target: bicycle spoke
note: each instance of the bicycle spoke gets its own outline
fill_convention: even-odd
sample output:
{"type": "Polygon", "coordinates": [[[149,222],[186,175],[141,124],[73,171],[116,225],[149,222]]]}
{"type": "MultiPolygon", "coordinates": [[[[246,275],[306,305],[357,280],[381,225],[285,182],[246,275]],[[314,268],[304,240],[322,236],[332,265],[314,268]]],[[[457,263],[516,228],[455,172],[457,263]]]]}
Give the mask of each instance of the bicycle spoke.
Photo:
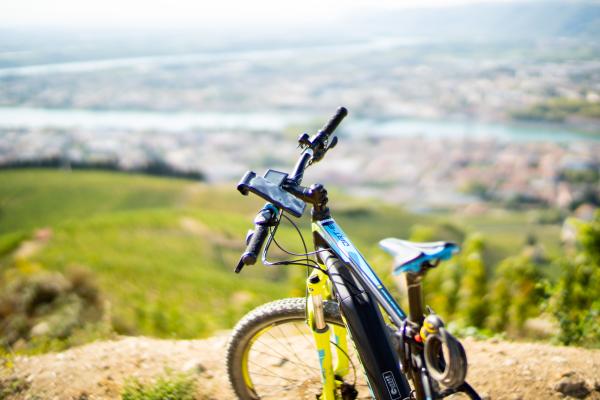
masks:
{"type": "MultiPolygon", "coordinates": [[[[282,347],[287,347],[292,353],[300,363],[304,364],[306,367],[311,368],[311,367],[304,362],[297,354],[296,352],[291,345],[288,344],[287,346],[282,345],[282,347]]],[[[267,334],[279,343],[283,343],[282,342],[273,336],[270,331],[267,331],[266,334],[267,334]]]]}
{"type": "MultiPolygon", "coordinates": [[[[300,361],[306,365],[310,368],[305,362],[301,360],[297,353],[289,343],[288,344],[288,348],[290,348],[298,360],[300,361]]],[[[283,333],[280,325],[278,325],[278,328],[283,335],[283,333]]],[[[296,326],[296,324],[293,325],[296,326]]]]}
{"type": "MultiPolygon", "coordinates": [[[[303,362],[299,363],[295,362],[288,357],[275,350],[272,346],[268,346],[268,345],[262,342],[259,342],[266,350],[271,351],[276,354],[283,360],[288,361],[293,364],[297,365],[305,371],[309,373],[311,369],[316,370],[316,368],[310,366],[303,362]]],[[[262,352],[256,349],[252,350],[257,353],[265,354],[269,354],[264,352],[262,352]]],[[[270,353],[270,357],[277,358],[271,354],[270,353]]]]}
{"type": "MultiPolygon", "coordinates": [[[[281,356],[283,361],[284,360],[285,360],[289,362],[302,368],[304,368],[308,367],[310,371],[311,370],[314,370],[319,371],[319,369],[314,367],[307,366],[300,364],[297,363],[293,361],[279,353],[275,352],[277,354],[281,356]]],[[[262,352],[257,350],[253,350],[254,353],[257,353],[261,355],[269,356],[273,357],[273,355],[268,353],[262,352]]]]}
{"type": "MultiPolygon", "coordinates": [[[[266,398],[274,396],[281,398],[278,394],[281,393],[285,393],[291,395],[304,387],[307,388],[314,387],[315,391],[316,392],[320,386],[320,380],[316,376],[311,379],[293,381],[293,383],[283,384],[270,384],[258,382],[255,386],[256,388],[260,388],[260,394],[261,398],[266,398]]],[[[266,377],[270,379],[274,377],[272,374],[253,373],[253,375],[266,377]]]]}
{"type": "Polygon", "coordinates": [[[301,382],[300,380],[296,379],[291,379],[287,377],[282,376],[272,371],[267,368],[257,364],[251,361],[248,362],[268,372],[270,373],[267,375],[254,372],[254,373],[251,374],[268,376],[278,378],[288,381],[295,382],[301,382]]]}
{"type": "Polygon", "coordinates": [[[309,346],[313,346],[314,343],[310,341],[309,336],[299,328],[297,324],[294,324],[294,326],[299,333],[304,337],[307,342],[309,346]]]}

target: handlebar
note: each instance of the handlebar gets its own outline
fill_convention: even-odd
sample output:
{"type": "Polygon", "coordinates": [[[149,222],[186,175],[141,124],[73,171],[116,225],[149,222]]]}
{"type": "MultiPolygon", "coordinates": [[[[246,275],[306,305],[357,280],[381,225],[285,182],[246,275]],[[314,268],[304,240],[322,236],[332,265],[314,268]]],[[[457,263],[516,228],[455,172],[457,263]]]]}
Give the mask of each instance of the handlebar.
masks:
{"type": "MultiPolygon", "coordinates": [[[[329,137],[335,130],[348,113],[346,107],[339,107],[334,114],[329,120],[314,136],[309,138],[308,134],[300,135],[299,142],[303,150],[288,180],[288,187],[298,189],[303,177],[305,169],[311,164],[320,161],[327,152],[337,144],[337,137],[334,137],[330,143],[329,137]]],[[[277,216],[280,210],[274,205],[268,202],[259,212],[254,220],[255,228],[250,234],[247,239],[247,246],[236,267],[234,272],[239,273],[245,265],[254,265],[269,233],[269,227],[277,225],[277,216]]],[[[287,192],[304,201],[308,195],[301,190],[290,190],[287,192]]],[[[326,197],[326,191],[323,192],[326,197]]]]}
{"type": "Polygon", "coordinates": [[[348,112],[345,107],[339,107],[336,112],[327,123],[323,126],[319,132],[319,135],[322,131],[322,133],[327,136],[331,135],[345,117],[347,116],[348,112]]]}
{"type": "Polygon", "coordinates": [[[261,249],[267,236],[269,230],[267,226],[263,225],[257,225],[254,231],[251,235],[250,240],[248,244],[245,252],[242,256],[242,258],[244,265],[251,265],[255,264],[261,249]]]}
{"type": "Polygon", "coordinates": [[[269,227],[274,226],[277,222],[277,215],[279,211],[276,207],[268,203],[259,211],[254,220],[255,228],[249,235],[247,239],[247,246],[245,251],[242,255],[236,267],[235,272],[239,273],[245,265],[254,265],[269,233],[269,227]]]}
{"type": "Polygon", "coordinates": [[[290,178],[294,183],[299,185],[302,181],[304,172],[310,161],[313,155],[313,150],[308,149],[303,151],[294,168],[290,178]]]}
{"type": "Polygon", "coordinates": [[[335,136],[330,144],[329,137],[339,125],[343,119],[347,116],[348,112],[345,107],[339,107],[327,123],[310,139],[307,134],[300,135],[299,144],[305,148],[297,162],[291,175],[291,179],[298,185],[302,182],[304,171],[308,165],[321,160],[327,151],[332,148],[337,144],[337,139],[335,136]]]}

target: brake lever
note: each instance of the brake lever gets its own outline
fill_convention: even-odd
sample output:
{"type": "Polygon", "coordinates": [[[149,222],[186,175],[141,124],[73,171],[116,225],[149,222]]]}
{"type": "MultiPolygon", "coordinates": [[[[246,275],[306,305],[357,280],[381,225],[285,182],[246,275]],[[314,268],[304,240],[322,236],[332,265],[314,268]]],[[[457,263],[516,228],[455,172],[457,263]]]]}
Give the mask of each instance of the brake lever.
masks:
{"type": "Polygon", "coordinates": [[[311,146],[311,144],[310,137],[308,133],[304,133],[300,135],[299,134],[298,141],[299,145],[297,146],[303,149],[307,148],[307,147],[311,146]]]}
{"type": "Polygon", "coordinates": [[[332,149],[337,145],[338,141],[338,137],[336,136],[334,136],[331,140],[331,141],[328,146],[326,150],[327,151],[331,150],[332,149]]]}

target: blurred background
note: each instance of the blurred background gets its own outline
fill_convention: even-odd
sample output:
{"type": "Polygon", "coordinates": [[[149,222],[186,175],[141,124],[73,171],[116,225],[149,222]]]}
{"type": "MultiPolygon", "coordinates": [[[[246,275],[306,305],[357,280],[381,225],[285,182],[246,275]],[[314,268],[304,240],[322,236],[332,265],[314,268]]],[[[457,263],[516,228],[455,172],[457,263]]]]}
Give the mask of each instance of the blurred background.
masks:
{"type": "MultiPolygon", "coordinates": [[[[600,141],[600,3],[593,1],[306,1],[295,3],[268,1],[129,1],[19,0],[0,3],[0,344],[13,351],[44,352],[122,333],[181,338],[203,337],[231,327],[249,309],[273,298],[303,295],[303,269],[254,266],[236,275],[231,271],[244,248],[242,239],[262,201],[239,196],[234,184],[248,168],[261,173],[269,167],[289,172],[298,154],[296,139],[301,132],[313,133],[341,104],[351,112],[338,130],[340,144],[305,175],[305,183],[322,182],[329,188],[333,215],[391,287],[390,258],[377,248],[377,241],[390,236],[420,240],[455,240],[463,246],[462,254],[428,274],[426,301],[462,335],[537,339],[595,347],[600,346],[600,141]]],[[[302,250],[291,227],[281,227],[281,241],[294,251],[302,250]]],[[[309,233],[306,215],[300,225],[309,233]]]]}

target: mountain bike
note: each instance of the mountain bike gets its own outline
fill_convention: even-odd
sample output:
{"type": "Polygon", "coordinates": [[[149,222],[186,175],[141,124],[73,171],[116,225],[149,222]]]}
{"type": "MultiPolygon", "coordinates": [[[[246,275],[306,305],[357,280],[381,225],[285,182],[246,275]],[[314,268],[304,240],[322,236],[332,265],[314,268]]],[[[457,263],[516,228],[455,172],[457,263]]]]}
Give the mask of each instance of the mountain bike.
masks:
{"type": "Polygon", "coordinates": [[[427,272],[458,251],[458,246],[450,242],[417,243],[393,238],[383,239],[379,245],[394,256],[393,273],[405,275],[409,312],[405,313],[374,271],[331,215],[326,188],[317,183],[307,187],[301,185],[305,169],[321,160],[338,142],[338,137],[330,136],[347,114],[347,110],[341,106],[332,118],[315,135],[301,134],[298,140],[301,153],[291,174],[269,169],[262,177],[249,170],[236,187],[243,195],[256,194],[267,201],[254,220],[255,228],[249,232],[246,241],[247,247],[235,269],[238,274],[245,266],[255,264],[262,249],[262,262],[266,265],[299,265],[307,267],[307,297],[278,300],[261,306],[247,314],[235,327],[227,347],[227,370],[232,388],[239,399],[314,399],[325,400],[374,398],[378,400],[437,399],[459,393],[471,399],[479,399],[478,393],[466,382],[467,359],[461,342],[447,331],[441,318],[423,305],[422,280],[427,272]],[[304,246],[304,254],[284,250],[275,239],[278,227],[284,218],[295,227],[304,246]],[[307,204],[311,206],[312,230],[314,250],[309,252],[300,230],[288,214],[298,218],[302,216],[307,204]],[[279,261],[269,261],[268,252],[272,243],[295,258],[279,261]]]}

